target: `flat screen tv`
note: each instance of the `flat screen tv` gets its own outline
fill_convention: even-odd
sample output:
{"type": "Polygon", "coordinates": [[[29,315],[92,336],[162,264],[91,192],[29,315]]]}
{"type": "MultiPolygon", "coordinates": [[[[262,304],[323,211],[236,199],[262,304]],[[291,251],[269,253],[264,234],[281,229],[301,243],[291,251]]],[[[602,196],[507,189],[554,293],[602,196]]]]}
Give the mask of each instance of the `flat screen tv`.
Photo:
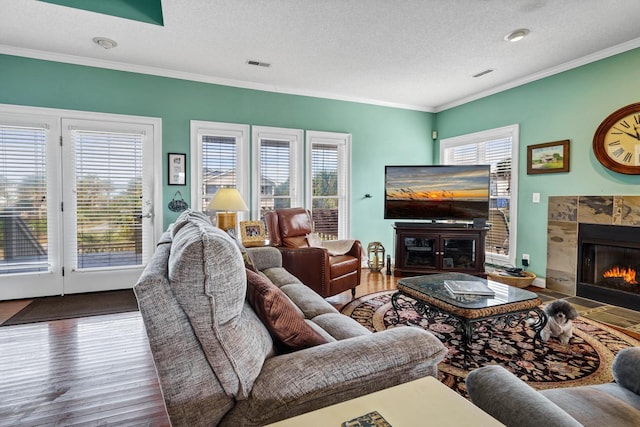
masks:
{"type": "Polygon", "coordinates": [[[430,165],[428,166],[385,166],[385,186],[384,219],[390,219],[471,222],[475,219],[481,219],[488,220],[490,199],[489,193],[490,183],[490,165],[430,165]]]}

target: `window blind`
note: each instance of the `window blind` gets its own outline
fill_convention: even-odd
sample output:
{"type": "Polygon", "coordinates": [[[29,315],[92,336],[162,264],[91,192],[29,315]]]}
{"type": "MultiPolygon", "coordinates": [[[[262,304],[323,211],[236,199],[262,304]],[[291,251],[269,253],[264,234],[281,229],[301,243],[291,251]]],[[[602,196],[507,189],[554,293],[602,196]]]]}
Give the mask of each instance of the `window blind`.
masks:
{"type": "Polygon", "coordinates": [[[135,134],[78,130],[72,130],[71,134],[74,146],[76,223],[77,248],[72,255],[72,264],[79,269],[116,266],[137,266],[143,264],[142,237],[142,220],[143,134],[135,134]]]}
{"type": "Polygon", "coordinates": [[[203,172],[202,187],[202,210],[206,212],[212,217],[213,213],[207,211],[207,205],[219,188],[237,188],[237,173],[236,169],[238,152],[237,141],[235,137],[229,137],[210,135],[202,135],[202,166],[203,172]]]}
{"type": "Polygon", "coordinates": [[[0,126],[0,243],[0,274],[45,271],[49,270],[48,249],[46,145],[47,128],[0,126]]]}
{"type": "Polygon", "coordinates": [[[490,208],[489,221],[491,228],[487,235],[486,244],[486,253],[509,255],[509,250],[511,187],[512,137],[506,137],[485,141],[481,141],[444,148],[444,158],[446,164],[491,164],[490,208]]]}
{"type": "Polygon", "coordinates": [[[322,234],[325,239],[338,239],[339,221],[340,193],[339,188],[342,180],[339,171],[340,147],[334,144],[313,143],[311,148],[312,198],[312,213],[315,226],[315,231],[322,234]]]}
{"type": "Polygon", "coordinates": [[[292,162],[292,150],[290,141],[286,141],[266,139],[260,140],[260,168],[261,174],[260,181],[260,218],[264,218],[264,212],[268,210],[287,208],[291,207],[292,193],[292,188],[291,184],[292,172],[291,168],[292,162]]]}

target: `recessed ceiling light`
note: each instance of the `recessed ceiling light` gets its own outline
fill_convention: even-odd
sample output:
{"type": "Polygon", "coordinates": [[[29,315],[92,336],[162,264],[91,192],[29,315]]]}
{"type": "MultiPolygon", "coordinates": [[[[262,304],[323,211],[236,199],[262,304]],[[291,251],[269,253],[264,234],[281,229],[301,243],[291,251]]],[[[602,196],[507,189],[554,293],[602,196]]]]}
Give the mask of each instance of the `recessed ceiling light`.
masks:
{"type": "Polygon", "coordinates": [[[520,41],[528,35],[530,31],[527,29],[519,29],[511,32],[505,36],[504,37],[504,41],[515,42],[520,41]]]}
{"type": "Polygon", "coordinates": [[[102,37],[93,37],[93,42],[107,50],[115,47],[118,45],[115,41],[108,38],[102,37]]]}

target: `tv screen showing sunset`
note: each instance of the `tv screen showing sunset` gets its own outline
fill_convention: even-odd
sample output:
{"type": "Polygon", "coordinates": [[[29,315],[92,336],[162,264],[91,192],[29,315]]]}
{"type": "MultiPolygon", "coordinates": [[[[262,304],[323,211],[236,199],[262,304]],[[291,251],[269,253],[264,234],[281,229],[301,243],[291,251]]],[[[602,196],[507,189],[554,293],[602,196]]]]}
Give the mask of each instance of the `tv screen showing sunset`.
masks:
{"type": "Polygon", "coordinates": [[[386,166],[385,177],[385,218],[426,219],[458,219],[471,220],[475,218],[487,218],[488,214],[489,190],[489,181],[490,171],[489,166],[481,165],[471,165],[469,166],[386,166]]]}

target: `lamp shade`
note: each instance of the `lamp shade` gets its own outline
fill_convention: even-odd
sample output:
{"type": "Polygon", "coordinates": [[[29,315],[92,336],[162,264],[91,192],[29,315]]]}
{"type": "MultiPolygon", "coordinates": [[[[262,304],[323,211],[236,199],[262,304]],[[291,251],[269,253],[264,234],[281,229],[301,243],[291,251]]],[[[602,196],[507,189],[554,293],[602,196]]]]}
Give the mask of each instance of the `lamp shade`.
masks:
{"type": "Polygon", "coordinates": [[[247,211],[249,210],[242,198],[238,190],[234,188],[220,188],[208,204],[208,209],[215,211],[247,211]]]}

